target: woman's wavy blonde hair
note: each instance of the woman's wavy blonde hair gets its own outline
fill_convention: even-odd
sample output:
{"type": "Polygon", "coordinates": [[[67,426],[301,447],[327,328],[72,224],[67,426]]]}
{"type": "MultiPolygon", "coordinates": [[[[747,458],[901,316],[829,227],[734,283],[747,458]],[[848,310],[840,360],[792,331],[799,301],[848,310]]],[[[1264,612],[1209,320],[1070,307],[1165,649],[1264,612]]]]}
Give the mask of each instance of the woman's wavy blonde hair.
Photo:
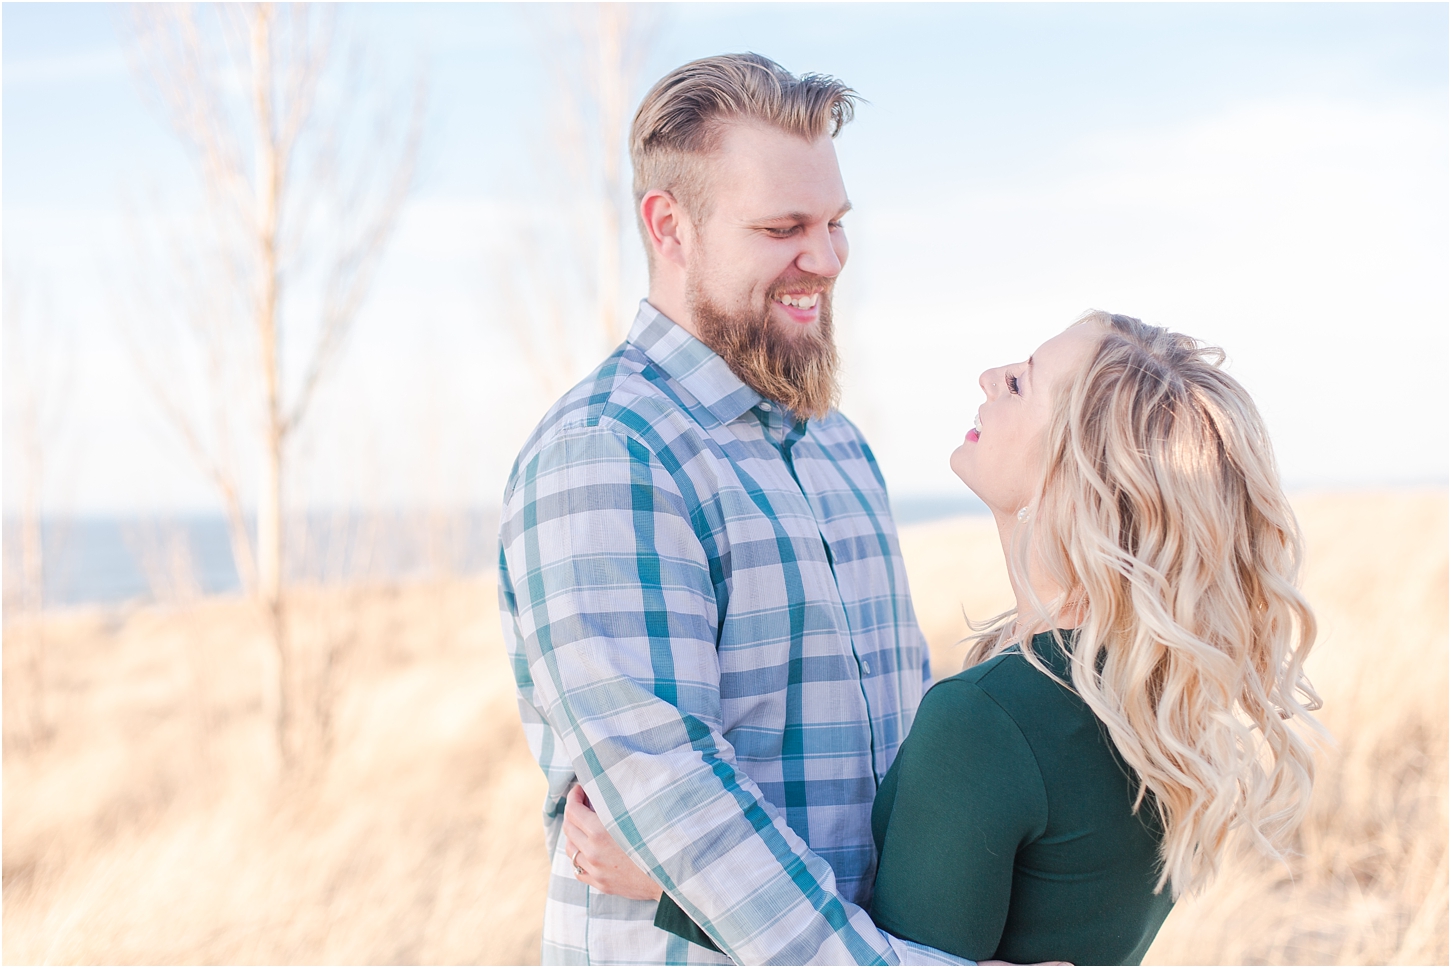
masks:
{"type": "MultiPolygon", "coordinates": [[[[1044,483],[1029,517],[1017,526],[1008,563],[1018,576],[1027,576],[1031,553],[1040,572],[1068,591],[1051,603],[1034,602],[1043,621],[1077,605],[1084,616],[1071,651],[1072,685],[1102,722],[1139,784],[1135,810],[1147,803],[1163,824],[1162,870],[1156,891],[1170,883],[1174,897],[1207,884],[1237,830],[1277,857],[1307,810],[1314,770],[1311,748],[1291,724],[1297,718],[1320,731],[1309,712],[1320,703],[1301,670],[1316,635],[1315,618],[1297,587],[1303,545],[1297,523],[1281,487],[1267,431],[1246,389],[1222,370],[1223,351],[1129,317],[1091,311],[1076,322],[1101,324],[1106,333],[1088,365],[1059,397],[1046,435],[1044,483]]],[[[1009,611],[974,636],[967,661],[973,664],[1012,646],[1021,616],[1009,611]]]]}

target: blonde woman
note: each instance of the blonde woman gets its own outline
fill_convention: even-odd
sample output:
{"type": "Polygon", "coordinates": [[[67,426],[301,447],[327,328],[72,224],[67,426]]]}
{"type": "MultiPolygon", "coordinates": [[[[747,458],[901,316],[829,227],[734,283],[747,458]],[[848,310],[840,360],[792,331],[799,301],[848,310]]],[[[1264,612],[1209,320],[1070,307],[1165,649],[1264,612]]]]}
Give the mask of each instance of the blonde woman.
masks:
{"type": "MultiPolygon", "coordinates": [[[[879,857],[871,915],[881,929],[963,958],[1027,963],[1057,959],[1079,964],[1138,964],[1178,895],[1206,884],[1233,838],[1243,834],[1271,853],[1283,851],[1309,803],[1314,763],[1299,726],[1317,729],[1308,712],[1319,704],[1300,671],[1315,634],[1314,618],[1296,587],[1301,538],[1280,486],[1264,425],[1246,391],[1220,368],[1222,352],[1129,317],[1094,312],[1042,345],[1026,361],[990,370],[979,380],[986,398],[951,467],[994,513],[1017,604],[972,641],[965,672],[936,684],[924,698],[911,731],[877,794],[872,820],[879,857]]],[[[570,840],[589,843],[605,891],[624,884],[625,869],[594,853],[598,834],[576,808],[570,840]]]]}

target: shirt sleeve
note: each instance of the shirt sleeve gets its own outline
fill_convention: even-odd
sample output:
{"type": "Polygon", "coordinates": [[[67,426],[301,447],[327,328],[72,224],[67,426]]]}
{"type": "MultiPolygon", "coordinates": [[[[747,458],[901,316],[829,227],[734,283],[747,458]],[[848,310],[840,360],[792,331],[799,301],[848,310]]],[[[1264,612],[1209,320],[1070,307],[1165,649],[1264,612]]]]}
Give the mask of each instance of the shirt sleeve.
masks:
{"type": "Polygon", "coordinates": [[[589,428],[564,431],[521,467],[503,510],[501,594],[513,600],[515,635],[532,706],[562,750],[613,838],[733,960],[747,964],[894,964],[913,953],[877,929],[865,911],[837,896],[832,868],[806,846],[736,763],[733,748],[723,735],[716,629],[718,624],[717,581],[681,485],[647,445],[621,431],[589,428]]]}
{"type": "Polygon", "coordinates": [[[975,683],[952,678],[936,685],[924,698],[911,731],[878,798],[873,830],[882,846],[871,911],[877,925],[897,935],[968,959],[992,959],[1002,936],[1008,913],[1016,850],[1042,833],[1047,822],[1046,794],[1035,756],[1011,717],[975,683]]]}

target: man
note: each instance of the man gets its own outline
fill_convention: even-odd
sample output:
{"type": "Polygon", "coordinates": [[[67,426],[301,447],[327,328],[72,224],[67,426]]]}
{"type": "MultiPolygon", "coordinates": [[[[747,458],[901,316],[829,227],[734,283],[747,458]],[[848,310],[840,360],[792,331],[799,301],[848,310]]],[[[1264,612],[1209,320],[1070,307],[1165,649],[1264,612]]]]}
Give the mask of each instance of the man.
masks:
{"type": "Polygon", "coordinates": [[[882,476],[860,432],[834,409],[838,389],[831,317],[833,286],[848,253],[842,218],[850,207],[831,140],[852,115],[854,93],[834,78],[791,75],[764,57],[748,54],[706,58],[673,71],[647,95],[634,121],[631,142],[637,210],[650,261],[650,292],[625,343],[551,409],[525,445],[508,482],[501,528],[500,592],[526,734],[550,782],[544,818],[552,864],[543,949],[545,963],[850,963],[932,959],[935,953],[882,934],[866,914],[876,861],[869,820],[874,794],[905,737],[929,676],[927,648],[915,620],[882,476]],[[560,834],[570,789],[577,781],[619,846],[661,886],[637,901],[592,890],[560,834]],[[707,935],[699,945],[655,925],[695,922],[707,935]]]}

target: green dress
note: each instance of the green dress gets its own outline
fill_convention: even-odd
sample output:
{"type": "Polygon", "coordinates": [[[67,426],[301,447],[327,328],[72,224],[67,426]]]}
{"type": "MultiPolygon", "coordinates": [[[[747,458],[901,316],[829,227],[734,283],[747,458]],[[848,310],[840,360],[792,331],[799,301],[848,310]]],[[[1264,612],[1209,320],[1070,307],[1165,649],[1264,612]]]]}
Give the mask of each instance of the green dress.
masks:
{"type": "MultiPolygon", "coordinates": [[[[935,685],[924,698],[909,735],[878,792],[873,810],[873,833],[880,855],[871,913],[878,926],[901,937],[974,960],[998,959],[1018,963],[1059,960],[1081,965],[1139,964],[1173,903],[1168,890],[1155,894],[1162,834],[1150,802],[1133,812],[1136,785],[1098,720],[1079,697],[1040,672],[1015,648],[935,685]]],[[[1070,682],[1068,662],[1049,632],[1033,638],[1034,652],[1061,678],[1070,682]]]]}
{"type": "MultiPolygon", "coordinates": [[[[1162,832],[1149,802],[1133,813],[1136,785],[1098,720],[1076,694],[1043,675],[1015,648],[935,685],[923,699],[910,733],[877,793],[871,822],[880,857],[870,912],[877,926],[898,936],[972,960],[997,959],[1021,964],[1055,960],[1081,965],[1139,964],[1172,905],[1168,890],[1155,894],[1162,832]]],[[[666,894],[662,896],[655,924],[713,949],[715,944],[666,894]]],[[[1049,632],[1033,637],[1032,646],[1047,667],[1069,682],[1068,662],[1049,632]]],[[[1063,633],[1071,649],[1073,632],[1063,633]]]]}

